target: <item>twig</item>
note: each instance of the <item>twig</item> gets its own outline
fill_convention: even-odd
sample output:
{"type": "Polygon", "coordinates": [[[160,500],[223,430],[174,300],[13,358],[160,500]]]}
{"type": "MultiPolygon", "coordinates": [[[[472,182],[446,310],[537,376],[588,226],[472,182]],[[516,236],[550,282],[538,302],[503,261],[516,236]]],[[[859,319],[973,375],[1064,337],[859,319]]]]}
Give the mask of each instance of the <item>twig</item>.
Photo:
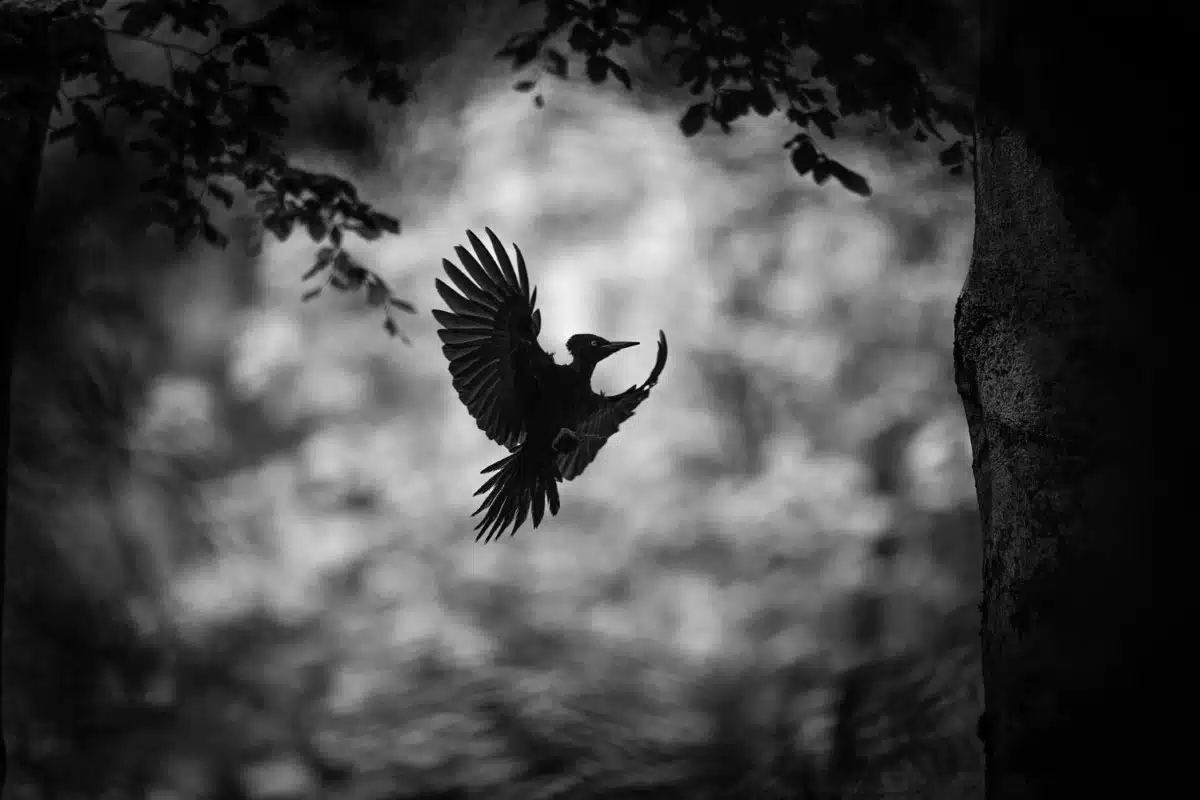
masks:
{"type": "Polygon", "coordinates": [[[169,55],[171,49],[186,53],[201,59],[207,59],[220,44],[216,44],[203,51],[182,44],[163,41],[152,37],[130,34],[115,28],[104,28],[105,33],[161,47],[169,55]]]}

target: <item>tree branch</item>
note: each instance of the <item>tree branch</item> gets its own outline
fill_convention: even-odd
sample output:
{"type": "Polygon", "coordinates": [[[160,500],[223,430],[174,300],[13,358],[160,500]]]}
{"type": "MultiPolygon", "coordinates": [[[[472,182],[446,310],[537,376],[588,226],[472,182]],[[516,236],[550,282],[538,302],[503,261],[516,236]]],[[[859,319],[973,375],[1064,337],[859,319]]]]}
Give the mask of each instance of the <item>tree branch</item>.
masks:
{"type": "Polygon", "coordinates": [[[202,60],[206,59],[221,45],[215,44],[205,50],[199,50],[179,43],[163,41],[153,37],[130,34],[118,29],[105,27],[104,32],[112,35],[156,46],[162,48],[169,58],[172,50],[189,54],[202,60]]]}

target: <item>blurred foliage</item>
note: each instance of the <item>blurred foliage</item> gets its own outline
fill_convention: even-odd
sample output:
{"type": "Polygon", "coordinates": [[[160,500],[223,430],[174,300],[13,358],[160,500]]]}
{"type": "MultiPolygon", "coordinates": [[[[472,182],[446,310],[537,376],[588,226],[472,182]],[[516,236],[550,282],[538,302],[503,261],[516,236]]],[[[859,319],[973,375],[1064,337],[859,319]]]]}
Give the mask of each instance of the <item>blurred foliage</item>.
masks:
{"type": "MultiPolygon", "coordinates": [[[[495,18],[476,18],[479,41],[429,61],[430,98],[393,117],[364,117],[378,161],[299,139],[288,154],[302,168],[343,173],[405,220],[405,236],[345,241],[355,258],[417,304],[429,305],[440,258],[482,223],[522,245],[545,306],[543,344],[555,351],[578,329],[649,342],[661,326],[672,339],[673,365],[639,418],[568,493],[552,526],[488,549],[473,544],[468,516],[478,469],[496,456],[454,397],[429,319],[413,318],[410,348],[398,352],[357,302],[301,303],[296,268],[319,248],[297,236],[257,253],[200,249],[179,255],[144,235],[136,179],[86,181],[74,163],[50,161],[47,194],[39,240],[50,301],[22,321],[14,383],[4,662],[4,726],[11,764],[4,797],[258,798],[593,797],[978,797],[978,536],[964,427],[949,373],[951,313],[970,249],[971,189],[944,176],[931,149],[876,149],[853,132],[830,144],[831,153],[872,182],[870,199],[819,188],[778,167],[783,119],[746,119],[737,136],[680,137],[676,123],[688,100],[667,93],[651,102],[606,85],[569,87],[538,111],[511,89],[506,64],[489,64],[495,18]]],[[[645,376],[654,353],[648,345],[605,363],[597,382],[622,388],[645,376]]],[[[331,99],[302,92],[320,66],[299,64],[280,78],[300,122],[331,99]]]]}

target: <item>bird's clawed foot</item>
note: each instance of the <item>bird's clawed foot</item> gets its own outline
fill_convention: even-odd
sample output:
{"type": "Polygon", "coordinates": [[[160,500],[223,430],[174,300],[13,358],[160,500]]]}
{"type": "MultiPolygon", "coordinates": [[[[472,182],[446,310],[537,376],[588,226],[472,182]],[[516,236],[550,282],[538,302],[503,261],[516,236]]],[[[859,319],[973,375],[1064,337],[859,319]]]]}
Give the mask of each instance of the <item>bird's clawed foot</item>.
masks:
{"type": "Polygon", "coordinates": [[[560,454],[567,454],[572,452],[578,448],[580,443],[580,437],[572,431],[566,428],[561,428],[553,441],[552,446],[555,451],[560,454]]]}

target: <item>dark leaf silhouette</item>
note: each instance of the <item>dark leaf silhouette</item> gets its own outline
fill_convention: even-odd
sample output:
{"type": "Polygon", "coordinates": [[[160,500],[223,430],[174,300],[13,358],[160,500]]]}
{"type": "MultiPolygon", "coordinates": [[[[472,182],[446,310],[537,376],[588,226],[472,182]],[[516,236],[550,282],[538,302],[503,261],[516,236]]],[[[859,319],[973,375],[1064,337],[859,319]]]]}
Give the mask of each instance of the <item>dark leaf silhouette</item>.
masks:
{"type": "Polygon", "coordinates": [[[679,125],[684,136],[691,137],[700,132],[708,118],[710,108],[708,103],[698,103],[689,107],[681,119],[679,125]]]}
{"type": "Polygon", "coordinates": [[[588,59],[586,63],[586,72],[589,79],[592,83],[598,84],[603,82],[607,76],[609,71],[610,63],[607,58],[600,56],[593,56],[588,59]]]}
{"type": "Polygon", "coordinates": [[[417,313],[416,307],[407,301],[396,297],[389,298],[389,303],[393,306],[408,313],[413,314],[417,313]]]}
{"type": "Polygon", "coordinates": [[[222,232],[210,223],[204,222],[202,229],[204,239],[210,244],[220,248],[226,247],[228,243],[228,236],[222,232]]]}
{"type": "Polygon", "coordinates": [[[596,35],[588,25],[583,23],[577,23],[572,29],[568,42],[569,46],[576,51],[585,52],[591,52],[597,47],[598,41],[596,35]]]}
{"type": "Polygon", "coordinates": [[[861,196],[870,196],[871,192],[868,182],[865,177],[835,161],[830,161],[831,175],[836,179],[848,190],[861,196]]]}
{"type": "Polygon", "coordinates": [[[156,2],[143,1],[127,3],[120,9],[126,13],[120,27],[123,33],[133,36],[138,36],[158,26],[165,16],[167,8],[164,4],[156,2]]]}
{"type": "Polygon", "coordinates": [[[557,77],[564,78],[568,76],[568,62],[565,56],[557,49],[549,46],[545,51],[546,68],[549,73],[557,77]]]}
{"type": "Polygon", "coordinates": [[[755,85],[750,98],[751,104],[755,112],[761,116],[767,116],[776,110],[777,106],[775,99],[772,93],[764,83],[757,81],[755,85]]]}
{"type": "Polygon", "coordinates": [[[632,90],[632,79],[627,69],[619,64],[610,61],[608,66],[613,76],[628,90],[632,90]]]}
{"type": "Polygon", "coordinates": [[[792,150],[791,157],[792,166],[799,175],[804,175],[813,170],[820,156],[810,138],[803,136],[792,150]]]}
{"type": "Polygon", "coordinates": [[[218,184],[210,182],[207,187],[209,193],[227,208],[231,207],[234,201],[234,197],[233,193],[224,187],[218,184]]]}
{"type": "Polygon", "coordinates": [[[814,181],[819,185],[823,185],[828,179],[832,173],[831,161],[823,156],[818,156],[812,166],[812,176],[814,181]]]}
{"type": "Polygon", "coordinates": [[[959,166],[964,162],[965,154],[964,146],[962,142],[957,142],[941,151],[939,155],[939,162],[946,166],[959,166]]]}
{"type": "Polygon", "coordinates": [[[307,221],[306,226],[308,233],[315,243],[321,241],[325,238],[328,229],[324,220],[319,217],[314,217],[307,221]]]}
{"type": "Polygon", "coordinates": [[[827,107],[821,108],[814,112],[809,117],[810,121],[815,124],[822,134],[831,139],[836,138],[834,124],[836,120],[836,116],[827,107]]]}

